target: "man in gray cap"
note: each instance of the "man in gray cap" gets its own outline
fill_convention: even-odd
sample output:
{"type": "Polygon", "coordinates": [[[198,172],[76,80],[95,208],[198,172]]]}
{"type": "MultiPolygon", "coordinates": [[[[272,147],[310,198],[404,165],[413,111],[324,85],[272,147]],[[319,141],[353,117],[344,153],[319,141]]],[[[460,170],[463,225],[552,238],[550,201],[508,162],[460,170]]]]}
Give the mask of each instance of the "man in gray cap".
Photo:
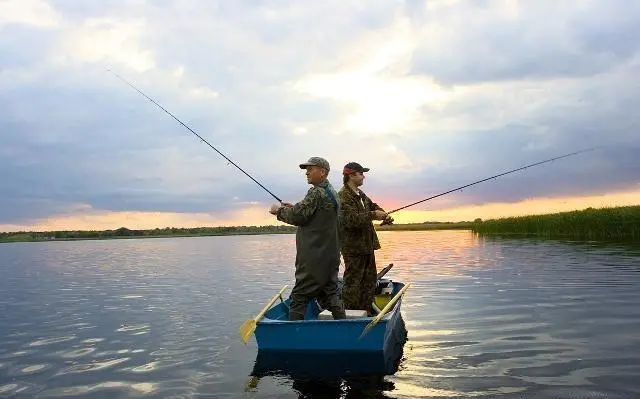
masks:
{"type": "Polygon", "coordinates": [[[324,158],[313,157],[298,166],[306,170],[307,183],[313,185],[302,200],[295,204],[285,203],[273,205],[270,210],[271,214],[276,215],[278,220],[297,226],[296,241],[295,284],[291,293],[291,303],[288,320],[303,320],[310,300],[316,298],[322,307],[329,310],[335,319],[346,319],[344,307],[338,292],[338,273],[340,261],[340,253],[337,222],[339,209],[338,195],[327,179],[330,168],[329,164],[324,158]]]}

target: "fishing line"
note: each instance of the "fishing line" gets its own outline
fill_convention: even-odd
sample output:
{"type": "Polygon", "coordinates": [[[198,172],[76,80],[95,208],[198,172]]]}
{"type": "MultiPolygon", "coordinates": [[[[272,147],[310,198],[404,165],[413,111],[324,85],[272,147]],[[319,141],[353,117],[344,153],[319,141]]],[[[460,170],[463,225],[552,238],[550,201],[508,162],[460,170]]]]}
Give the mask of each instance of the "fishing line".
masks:
{"type": "Polygon", "coordinates": [[[166,113],[206,144],[220,155],[226,159],[229,163],[233,165],[257,184],[272,196],[279,202],[282,203],[282,200],[279,198],[254,178],[221,152],[188,126],[178,118],[162,106],[131,83],[126,80],[118,74],[110,69],[106,68],[107,71],[113,74],[122,81],[135,90],[154,104],[166,113]]]}
{"type": "MultiPolygon", "coordinates": [[[[493,179],[502,176],[522,170],[556,160],[572,156],[597,149],[598,147],[582,150],[559,156],[542,161],[531,164],[486,178],[453,189],[412,203],[390,211],[385,213],[390,214],[438,197],[469,187],[473,185],[493,179]]],[[[380,225],[390,224],[383,221],[380,225]]]]}

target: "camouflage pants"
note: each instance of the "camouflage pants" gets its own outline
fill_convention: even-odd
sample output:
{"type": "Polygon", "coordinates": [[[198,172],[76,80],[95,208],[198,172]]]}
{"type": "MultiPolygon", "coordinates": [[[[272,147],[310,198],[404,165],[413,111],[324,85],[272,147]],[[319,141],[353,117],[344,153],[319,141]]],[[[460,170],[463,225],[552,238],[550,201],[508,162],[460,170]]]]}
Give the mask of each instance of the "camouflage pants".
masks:
{"type": "Polygon", "coordinates": [[[323,309],[327,309],[331,312],[334,319],[345,319],[346,315],[342,301],[339,295],[338,289],[337,278],[329,280],[324,286],[319,286],[311,281],[311,279],[297,282],[291,293],[291,302],[289,312],[289,320],[304,320],[305,315],[308,304],[311,300],[315,298],[323,309]]]}
{"type": "Polygon", "coordinates": [[[372,307],[377,281],[377,270],[375,260],[375,255],[372,253],[368,255],[352,256],[343,256],[345,267],[343,278],[344,284],[342,294],[345,309],[355,309],[366,310],[372,313],[372,307]]]}

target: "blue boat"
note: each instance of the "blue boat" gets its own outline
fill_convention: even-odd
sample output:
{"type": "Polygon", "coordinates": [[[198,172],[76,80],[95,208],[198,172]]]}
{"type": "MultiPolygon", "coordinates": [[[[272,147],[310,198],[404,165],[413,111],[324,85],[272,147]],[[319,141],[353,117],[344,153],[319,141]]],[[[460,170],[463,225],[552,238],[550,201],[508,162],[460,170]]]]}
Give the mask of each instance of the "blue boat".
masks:
{"type": "MultiPolygon", "coordinates": [[[[402,338],[406,339],[406,330],[401,315],[402,296],[410,284],[379,278],[377,294],[374,303],[374,309],[379,313],[373,317],[368,317],[365,311],[347,310],[347,319],[334,320],[328,311],[322,309],[314,299],[309,303],[304,320],[296,321],[288,321],[288,311],[291,299],[282,297],[283,289],[267,306],[255,321],[255,335],[259,351],[312,352],[326,354],[352,352],[358,353],[369,352],[385,353],[402,338]],[[274,305],[279,297],[281,301],[274,305]]],[[[383,275],[393,266],[390,265],[377,276],[383,275]]]]}

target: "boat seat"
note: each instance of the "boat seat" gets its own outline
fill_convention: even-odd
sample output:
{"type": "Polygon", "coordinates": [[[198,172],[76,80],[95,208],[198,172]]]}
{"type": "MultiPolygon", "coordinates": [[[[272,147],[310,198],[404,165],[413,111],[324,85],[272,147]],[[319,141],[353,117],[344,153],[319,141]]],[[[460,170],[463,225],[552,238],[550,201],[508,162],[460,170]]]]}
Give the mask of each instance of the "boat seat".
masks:
{"type": "MultiPolygon", "coordinates": [[[[362,310],[346,309],[345,311],[347,320],[348,319],[366,318],[367,316],[367,312],[366,310],[362,310]]],[[[333,320],[333,316],[329,310],[323,310],[318,316],[318,320],[333,320]]]]}

